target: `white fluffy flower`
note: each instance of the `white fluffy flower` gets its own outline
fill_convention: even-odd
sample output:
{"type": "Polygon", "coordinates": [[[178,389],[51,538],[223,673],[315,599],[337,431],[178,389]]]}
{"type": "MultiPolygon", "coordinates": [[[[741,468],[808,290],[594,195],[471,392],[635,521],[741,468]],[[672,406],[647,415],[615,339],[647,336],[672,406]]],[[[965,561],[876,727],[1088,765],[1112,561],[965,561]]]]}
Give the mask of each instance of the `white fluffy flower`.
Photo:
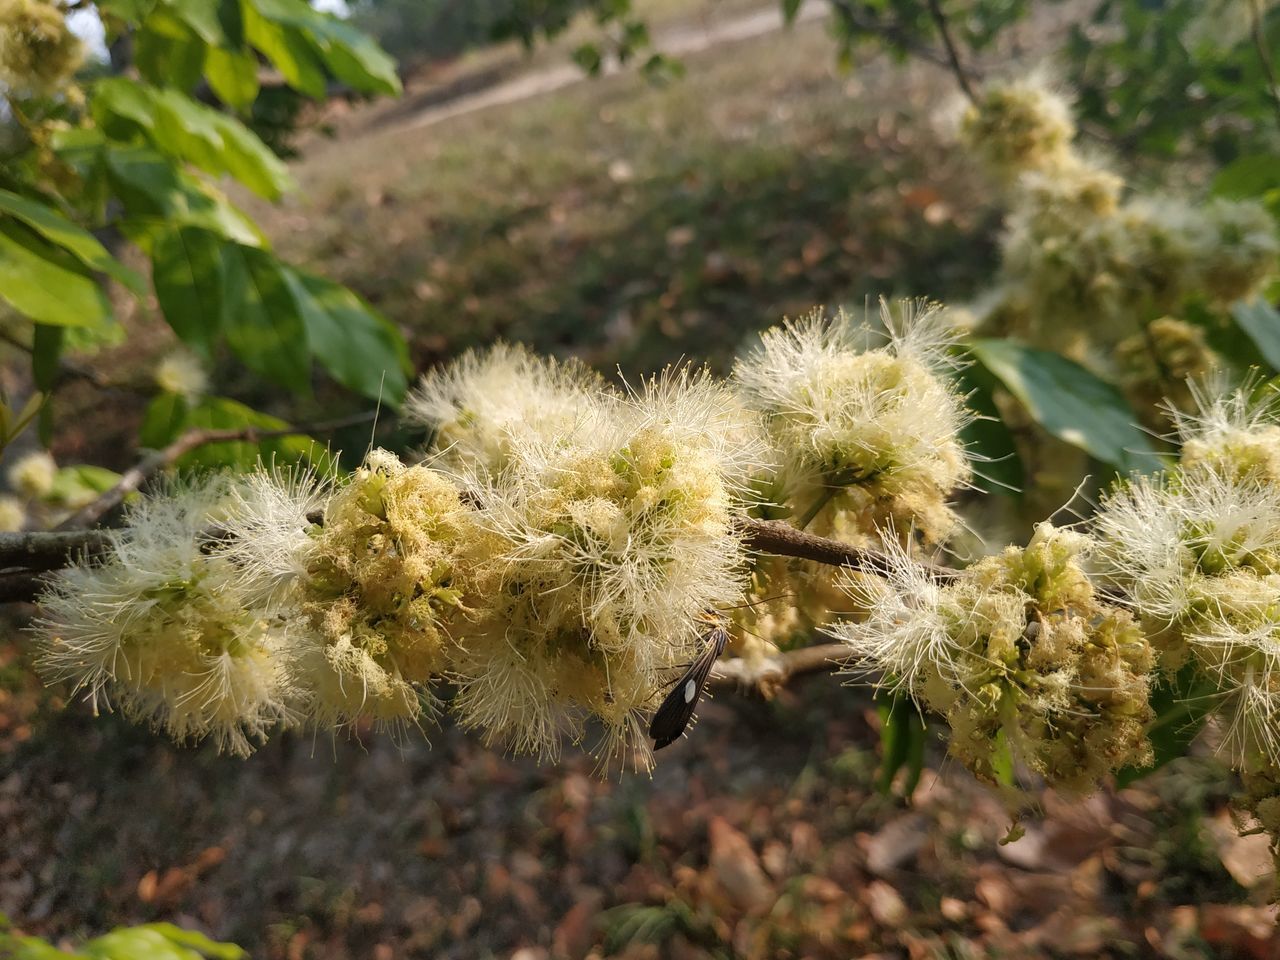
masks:
{"type": "Polygon", "coordinates": [[[208,388],[208,377],[201,360],[188,350],[178,349],[168,354],[158,362],[153,374],[156,384],[163,390],[189,399],[195,399],[206,393],[208,388]]]}
{"type": "Polygon", "coordinates": [[[79,561],[57,575],[41,598],[43,616],[37,623],[37,667],[50,679],[67,680],[97,703],[118,703],[128,716],[152,721],[179,741],[212,737],[220,749],[243,755],[290,711],[276,653],[277,629],[240,591],[237,571],[228,560],[208,550],[210,534],[227,515],[230,480],[215,477],[197,484],[143,499],[131,509],[125,528],[108,533],[109,546],[103,557],[79,561]]]}
{"type": "Polygon", "coordinates": [[[456,705],[466,725],[484,727],[489,738],[505,741],[515,748],[554,756],[563,735],[580,738],[589,717],[603,722],[607,755],[638,744],[636,714],[649,707],[667,672],[697,654],[711,615],[741,599],[746,573],[742,546],[732,524],[732,510],[745,494],[745,482],[758,465],[762,448],[752,420],[726,389],[703,374],[683,372],[644,382],[636,392],[597,404],[585,419],[552,437],[522,436],[512,442],[507,469],[497,479],[481,472],[472,478],[470,496],[478,504],[481,521],[503,547],[489,568],[493,585],[482,591],[492,604],[485,621],[465,638],[457,669],[461,691],[456,705]]]}
{"type": "MultiPolygon", "coordinates": [[[[874,334],[866,324],[854,325],[844,313],[829,322],[818,312],[764,332],[760,345],[735,365],[732,377],[745,406],[761,415],[779,464],[777,489],[780,500],[790,506],[798,524],[805,527],[833,496],[848,491],[847,501],[833,505],[865,529],[866,511],[888,513],[873,520],[914,526],[932,540],[942,540],[955,521],[945,502],[949,493],[969,479],[969,466],[958,435],[971,416],[947,375],[955,365],[948,351],[954,341],[942,309],[903,301],[899,317],[882,301],[881,320],[888,333],[882,346],[871,349],[874,334]]],[[[851,538],[858,530],[826,530],[851,538]]]]}
{"type": "Polygon", "coordinates": [[[497,473],[507,461],[512,443],[522,438],[554,437],[588,418],[604,387],[600,376],[576,360],[561,362],[536,356],[520,345],[499,344],[483,352],[470,351],[451,364],[426,374],[405,402],[404,415],[435,432],[431,446],[442,464],[457,468],[478,467],[497,473]]]}
{"type": "Polygon", "coordinates": [[[14,497],[8,496],[0,496],[0,532],[16,532],[22,530],[26,522],[26,511],[22,501],[14,497]]]}
{"type": "Polygon", "coordinates": [[[25,454],[13,463],[7,474],[11,489],[27,498],[36,499],[44,497],[52,492],[58,468],[53,458],[48,452],[41,450],[25,454]]]}

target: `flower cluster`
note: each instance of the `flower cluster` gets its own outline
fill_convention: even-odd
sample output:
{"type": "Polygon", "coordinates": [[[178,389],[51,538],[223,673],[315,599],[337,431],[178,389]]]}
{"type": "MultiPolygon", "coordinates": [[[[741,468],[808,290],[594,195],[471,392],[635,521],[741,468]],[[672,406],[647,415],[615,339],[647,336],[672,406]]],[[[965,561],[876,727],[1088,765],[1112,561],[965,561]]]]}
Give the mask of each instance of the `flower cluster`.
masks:
{"type": "Polygon", "coordinates": [[[280,628],[246,600],[237,567],[221,553],[207,549],[211,532],[225,519],[234,499],[231,482],[216,476],[201,483],[144,500],[134,507],[125,528],[109,532],[109,548],[103,559],[79,561],[57,575],[42,598],[43,616],[38,622],[38,666],[49,679],[69,680],[88,693],[95,705],[117,703],[128,716],[153,722],[179,741],[213,736],[219,747],[244,756],[272,725],[289,717],[289,699],[278,654],[280,628]]]}
{"type": "MultiPolygon", "coordinates": [[[[769,516],[784,516],[798,527],[862,546],[878,542],[877,528],[893,525],[911,532],[925,544],[943,544],[958,525],[948,497],[970,479],[970,467],[958,434],[971,417],[953,381],[952,335],[943,312],[938,307],[904,302],[897,314],[881,304],[882,333],[841,313],[831,321],[816,313],[765,332],[757,346],[736,363],[731,381],[744,406],[760,415],[777,470],[760,483],[769,516]]],[[[847,604],[829,566],[768,556],[756,561],[750,603],[736,614],[745,634],[776,642],[819,625],[847,604]]]]}
{"type": "Polygon", "coordinates": [[[404,412],[407,419],[430,430],[435,461],[442,466],[456,468],[477,467],[495,474],[506,464],[513,443],[523,438],[549,439],[573,429],[605,390],[601,376],[575,360],[561,363],[531,354],[524,346],[500,344],[484,352],[469,352],[447,367],[426,374],[407,400],[404,412]]]}
{"type": "Polygon", "coordinates": [[[571,426],[551,435],[514,437],[506,468],[499,475],[472,473],[467,482],[488,530],[504,546],[484,591],[494,606],[486,622],[470,639],[456,669],[461,687],[458,708],[464,722],[527,751],[553,756],[563,734],[579,740],[590,717],[604,725],[606,755],[639,744],[637,718],[672,669],[696,657],[711,616],[740,599],[745,562],[732,522],[732,509],[747,495],[742,485],[760,463],[761,447],[752,422],[722,387],[703,374],[684,372],[645,382],[633,396],[602,394],[578,414],[571,426]]]}
{"type": "Polygon", "coordinates": [[[1038,82],[1020,81],[988,87],[962,120],[960,137],[1000,180],[1014,184],[1004,239],[1000,295],[989,312],[988,320],[1079,357],[1101,361],[1105,351],[1152,320],[1179,311],[1188,300],[1200,300],[1215,308],[1252,295],[1276,272],[1280,248],[1270,214],[1257,202],[1217,199],[1198,204],[1177,197],[1125,196],[1125,182],[1071,144],[1073,128],[1065,101],[1038,82]]]}
{"type": "Polygon", "coordinates": [[[797,526],[857,543],[869,543],[879,525],[911,526],[930,543],[944,542],[958,521],[947,500],[955,489],[970,480],[970,467],[958,435],[970,418],[959,391],[948,376],[955,365],[948,352],[953,343],[942,309],[905,302],[898,318],[882,303],[881,318],[886,332],[884,345],[872,349],[874,331],[866,324],[856,325],[844,312],[829,322],[819,312],[765,332],[756,348],[735,364],[732,381],[744,406],[760,414],[778,467],[769,498],[783,507],[797,526]]]}
{"type": "Polygon", "coordinates": [[[945,717],[950,727],[949,752],[977,775],[991,782],[1009,783],[1013,761],[1021,762],[1056,787],[1077,793],[1091,790],[1116,769],[1151,762],[1145,726],[1152,716],[1148,700],[1153,653],[1129,612],[1100,602],[1081,564],[1092,545],[1086,536],[1042,523],[1026,548],[1008,547],[1002,554],[979,561],[950,582],[940,583],[912,560],[892,536],[885,541],[891,569],[884,579],[859,578],[848,581],[854,601],[868,613],[859,621],[838,623],[828,630],[847,642],[864,669],[883,673],[884,682],[945,717]]]}
{"type": "Polygon", "coordinates": [[[185,740],[211,737],[223,748],[245,754],[279,722],[337,730],[365,720],[397,731],[417,727],[436,707],[432,684],[447,678],[459,687],[451,705],[463,723],[514,749],[554,757],[566,737],[578,743],[593,724],[604,730],[603,756],[630,753],[641,766],[649,761],[639,722],[673,674],[701,650],[708,627],[742,596],[747,564],[733,517],[749,499],[748,481],[764,467],[764,446],[754,420],[724,385],[689,369],[644,382],[632,393],[585,389],[586,377],[502,348],[429,380],[422,394],[446,381],[468,411],[436,434],[447,445],[429,465],[409,466],[381,449],[342,482],[321,483],[309,474],[259,471],[240,477],[217,476],[139,501],[103,556],[78,562],[51,582],[39,628],[40,669],[185,740]],[[543,374],[544,413],[557,406],[573,416],[546,418],[535,431],[511,418],[521,384],[486,394],[484,382],[514,359],[543,374]]]}
{"type": "Polygon", "coordinates": [[[0,83],[19,93],[51,94],[65,85],[81,64],[84,54],[83,46],[69,28],[62,4],[50,0],[0,0],[0,83]]]}
{"type": "Polygon", "coordinates": [[[1261,761],[1271,765],[1280,747],[1280,523],[1280,487],[1275,480],[1280,459],[1280,431],[1274,403],[1252,404],[1244,391],[1217,395],[1200,391],[1201,410],[1179,418],[1184,450],[1178,469],[1163,477],[1137,479],[1112,494],[1096,519],[1102,569],[1125,591],[1133,608],[1161,652],[1163,666],[1170,671],[1189,663],[1208,681],[1232,757],[1245,769],[1261,761]]]}

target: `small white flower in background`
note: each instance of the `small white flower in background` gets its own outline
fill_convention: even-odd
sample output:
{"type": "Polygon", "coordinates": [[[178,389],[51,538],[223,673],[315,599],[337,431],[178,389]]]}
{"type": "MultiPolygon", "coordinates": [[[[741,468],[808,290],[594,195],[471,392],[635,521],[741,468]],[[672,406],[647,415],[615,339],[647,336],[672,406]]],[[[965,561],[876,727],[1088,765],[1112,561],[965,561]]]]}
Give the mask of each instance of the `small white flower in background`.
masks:
{"type": "Polygon", "coordinates": [[[606,390],[601,376],[575,360],[560,362],[535,355],[522,346],[501,343],[483,352],[470,351],[453,363],[424,375],[405,403],[404,416],[434,431],[432,449],[440,465],[453,468],[480,467],[495,474],[507,461],[512,443],[524,437],[554,437],[589,416],[592,408],[606,390]]]}
{"type": "Polygon", "coordinates": [[[1254,377],[1235,389],[1230,389],[1224,374],[1203,381],[1191,383],[1192,409],[1187,411],[1167,407],[1182,445],[1180,465],[1184,471],[1207,467],[1280,484],[1280,392],[1267,387],[1260,390],[1254,377]]]}
{"type": "Polygon", "coordinates": [[[131,507],[124,528],[108,531],[109,545],[103,556],[79,561],[56,575],[41,598],[42,616],[36,623],[36,666],[49,680],[65,680],[86,693],[96,706],[118,704],[127,716],[152,722],[178,741],[212,738],[220,750],[246,756],[274,725],[290,716],[289,700],[277,654],[278,628],[241,590],[238,571],[230,560],[209,549],[209,535],[225,519],[232,502],[229,478],[216,476],[188,486],[169,489],[139,501],[131,507]]]}
{"type": "Polygon", "coordinates": [[[1042,73],[1030,77],[986,85],[980,92],[976,104],[966,100],[959,104],[958,134],[961,142],[978,156],[993,174],[1005,181],[1014,182],[1023,173],[1034,171],[1053,172],[1070,161],[1071,146],[1076,130],[1071,106],[1066,97],[1053,89],[1042,73]]]}
{"type": "Polygon", "coordinates": [[[10,486],[15,492],[30,499],[43,498],[52,492],[58,468],[52,456],[47,451],[35,451],[22,456],[11,465],[7,474],[10,486]]]}
{"type": "Polygon", "coordinates": [[[22,501],[15,497],[0,495],[0,532],[16,532],[22,530],[25,525],[27,517],[25,508],[22,501]]]}
{"type": "Polygon", "coordinates": [[[196,400],[208,391],[208,377],[202,361],[192,352],[180,348],[167,355],[158,362],[154,371],[155,382],[164,391],[181,396],[189,400],[196,400]]]}

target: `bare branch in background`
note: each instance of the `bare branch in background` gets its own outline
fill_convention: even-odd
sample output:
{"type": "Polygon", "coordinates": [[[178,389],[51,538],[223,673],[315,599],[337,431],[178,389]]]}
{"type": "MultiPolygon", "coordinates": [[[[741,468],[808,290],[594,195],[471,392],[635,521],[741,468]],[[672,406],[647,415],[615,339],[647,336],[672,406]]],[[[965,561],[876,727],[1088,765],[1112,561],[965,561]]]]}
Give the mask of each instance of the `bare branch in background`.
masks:
{"type": "Polygon", "coordinates": [[[834,671],[846,663],[851,656],[850,649],[842,643],[831,643],[798,648],[760,659],[737,659],[719,660],[713,670],[709,683],[714,688],[756,689],[764,698],[771,698],[776,691],[793,677],[809,673],[834,671]]]}
{"type": "MultiPolygon", "coordinates": [[[[748,547],[762,553],[799,558],[834,566],[844,566],[879,575],[886,575],[890,569],[888,558],[878,552],[807,533],[783,521],[771,521],[742,518],[737,521],[748,547]]],[[[955,579],[961,571],[923,561],[920,566],[938,580],[944,582],[955,579]]]]}
{"type": "Polygon", "coordinates": [[[192,430],[183,434],[167,446],[148,455],[123,474],[117,484],[96,499],[73,513],[57,526],[59,531],[67,531],[93,524],[113,508],[120,504],[127,495],[139,489],[150,476],[174,464],[184,455],[200,447],[216,443],[231,442],[259,443],[263,440],[330,432],[343,428],[373,421],[376,413],[364,412],[359,414],[333,420],[299,425],[287,428],[266,430],[253,427],[217,430],[192,430]]]}

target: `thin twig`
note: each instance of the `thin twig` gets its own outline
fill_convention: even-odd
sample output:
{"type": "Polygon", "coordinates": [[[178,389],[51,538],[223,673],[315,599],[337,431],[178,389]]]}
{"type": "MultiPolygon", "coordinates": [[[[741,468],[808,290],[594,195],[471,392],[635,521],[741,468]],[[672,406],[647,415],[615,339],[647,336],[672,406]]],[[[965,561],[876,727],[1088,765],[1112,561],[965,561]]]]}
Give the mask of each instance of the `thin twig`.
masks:
{"type": "Polygon", "coordinates": [[[946,51],[949,65],[963,92],[970,102],[976,104],[977,98],[968,76],[960,58],[958,48],[951,33],[950,26],[940,4],[940,0],[927,0],[931,15],[938,29],[946,51]]]}
{"type": "MultiPolygon", "coordinates": [[[[783,521],[759,520],[741,517],[737,522],[748,547],[762,553],[805,559],[828,565],[849,567],[883,576],[891,572],[891,563],[882,553],[807,533],[783,521]]],[[[956,578],[961,571],[948,567],[923,562],[919,565],[938,581],[946,582],[956,578]]]]}
{"type": "MultiPolygon", "coordinates": [[[[944,53],[920,42],[912,31],[900,23],[873,21],[861,17],[848,0],[827,0],[849,27],[862,33],[880,35],[904,51],[910,53],[920,59],[954,71],[957,67],[944,53]]],[[[967,68],[961,68],[970,75],[976,76],[975,72],[967,68]]]]}
{"type": "Polygon", "coordinates": [[[1280,81],[1265,37],[1262,5],[1260,0],[1250,0],[1251,34],[1261,66],[1266,76],[1278,124],[1280,124],[1280,81]]]}
{"type": "Polygon", "coordinates": [[[779,687],[795,676],[808,673],[833,671],[849,660],[852,654],[849,647],[839,642],[798,648],[760,659],[739,658],[718,661],[713,670],[709,683],[715,688],[730,688],[755,689],[768,699],[779,687]]]}
{"type": "Polygon", "coordinates": [[[258,443],[268,439],[328,432],[372,421],[376,415],[370,411],[333,420],[267,430],[251,427],[232,429],[199,429],[187,431],[167,446],[149,454],[124,473],[116,484],[93,501],[68,516],[56,529],[60,531],[71,530],[93,524],[124,500],[127,495],[137,490],[151,475],[172,465],[184,455],[200,447],[215,443],[234,442],[258,443]]]}

